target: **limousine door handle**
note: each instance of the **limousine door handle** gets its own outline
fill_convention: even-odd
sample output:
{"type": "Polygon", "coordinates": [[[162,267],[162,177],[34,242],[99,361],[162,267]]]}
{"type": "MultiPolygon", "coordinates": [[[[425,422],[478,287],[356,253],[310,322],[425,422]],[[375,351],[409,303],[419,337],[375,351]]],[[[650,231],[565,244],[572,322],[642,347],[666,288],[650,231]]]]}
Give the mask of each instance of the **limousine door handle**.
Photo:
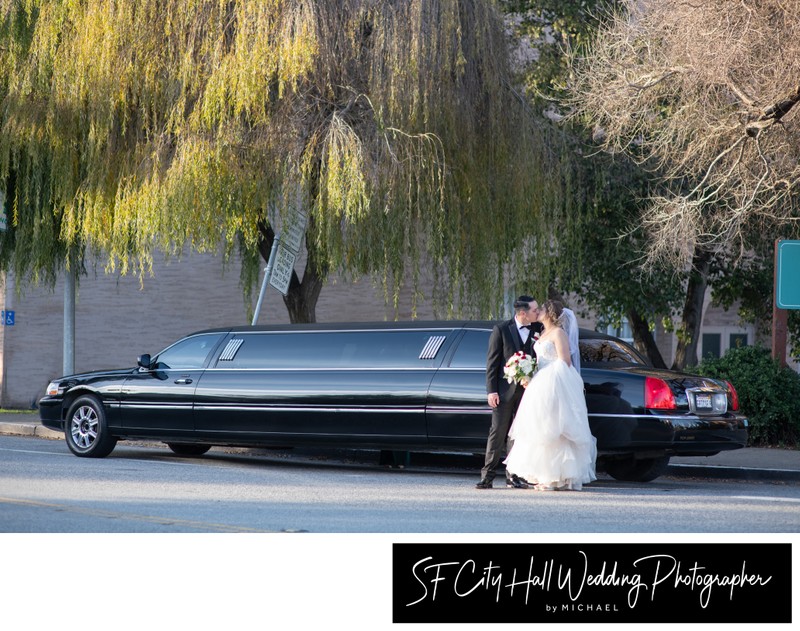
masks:
{"type": "Polygon", "coordinates": [[[176,384],[190,384],[194,381],[192,379],[187,377],[177,379],[173,382],[176,384]]]}

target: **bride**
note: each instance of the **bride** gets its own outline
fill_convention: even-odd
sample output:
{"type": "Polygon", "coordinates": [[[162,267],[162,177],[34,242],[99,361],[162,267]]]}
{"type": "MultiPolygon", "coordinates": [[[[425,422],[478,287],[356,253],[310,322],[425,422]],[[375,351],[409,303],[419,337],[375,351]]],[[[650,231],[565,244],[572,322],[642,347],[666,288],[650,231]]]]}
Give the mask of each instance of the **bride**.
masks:
{"type": "Polygon", "coordinates": [[[538,490],[581,490],[583,484],[595,481],[596,440],[590,431],[583,389],[583,381],[571,358],[570,340],[574,347],[572,351],[577,357],[577,324],[571,311],[564,309],[559,301],[548,300],[539,308],[538,319],[544,326],[543,334],[534,346],[537,357],[537,369],[523,396],[509,434],[513,441],[513,445],[505,461],[507,471],[525,479],[538,490]],[[569,336],[562,326],[562,321],[569,330],[569,336]]]}

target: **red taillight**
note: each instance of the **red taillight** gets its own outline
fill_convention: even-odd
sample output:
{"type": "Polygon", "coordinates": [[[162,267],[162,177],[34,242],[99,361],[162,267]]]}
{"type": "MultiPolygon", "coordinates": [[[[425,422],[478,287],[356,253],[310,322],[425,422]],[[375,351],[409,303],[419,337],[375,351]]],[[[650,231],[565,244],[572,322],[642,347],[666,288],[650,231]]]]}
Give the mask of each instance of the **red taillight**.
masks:
{"type": "Polygon", "coordinates": [[[739,401],[738,394],[732,383],[730,381],[726,381],[728,387],[731,399],[731,409],[735,411],[739,409],[739,401]]]}
{"type": "Polygon", "coordinates": [[[676,409],[677,407],[673,393],[666,381],[653,377],[646,377],[645,388],[645,407],[652,409],[676,409]]]}

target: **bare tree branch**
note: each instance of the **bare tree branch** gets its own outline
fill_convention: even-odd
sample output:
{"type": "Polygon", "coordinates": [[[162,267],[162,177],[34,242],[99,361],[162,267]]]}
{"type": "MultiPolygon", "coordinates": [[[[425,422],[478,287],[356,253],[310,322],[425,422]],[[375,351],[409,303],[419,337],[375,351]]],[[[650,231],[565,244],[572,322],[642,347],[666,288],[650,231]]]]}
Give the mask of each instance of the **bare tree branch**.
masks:
{"type": "Polygon", "coordinates": [[[800,85],[798,85],[788,97],[778,102],[771,105],[765,109],[763,115],[759,117],[756,121],[747,125],[745,129],[747,134],[752,137],[756,137],[761,131],[778,122],[800,101],[800,85]]]}
{"type": "Polygon", "coordinates": [[[704,0],[630,0],[626,13],[610,20],[585,58],[573,58],[572,112],[596,130],[593,139],[607,151],[627,153],[657,174],[660,192],[654,195],[644,221],[653,236],[649,262],[665,260],[686,267],[696,246],[713,250],[743,251],[743,236],[748,227],[773,232],[798,219],[800,192],[800,76],[800,3],[777,0],[704,0]]]}

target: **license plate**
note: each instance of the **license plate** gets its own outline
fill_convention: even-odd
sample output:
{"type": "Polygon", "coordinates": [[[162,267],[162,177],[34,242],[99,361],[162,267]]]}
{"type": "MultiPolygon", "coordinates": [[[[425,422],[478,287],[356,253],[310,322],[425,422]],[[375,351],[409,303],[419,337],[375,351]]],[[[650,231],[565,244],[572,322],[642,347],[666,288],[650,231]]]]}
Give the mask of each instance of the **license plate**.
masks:
{"type": "Polygon", "coordinates": [[[713,409],[712,399],[711,395],[705,394],[697,394],[695,397],[695,404],[698,409],[713,409]]]}

